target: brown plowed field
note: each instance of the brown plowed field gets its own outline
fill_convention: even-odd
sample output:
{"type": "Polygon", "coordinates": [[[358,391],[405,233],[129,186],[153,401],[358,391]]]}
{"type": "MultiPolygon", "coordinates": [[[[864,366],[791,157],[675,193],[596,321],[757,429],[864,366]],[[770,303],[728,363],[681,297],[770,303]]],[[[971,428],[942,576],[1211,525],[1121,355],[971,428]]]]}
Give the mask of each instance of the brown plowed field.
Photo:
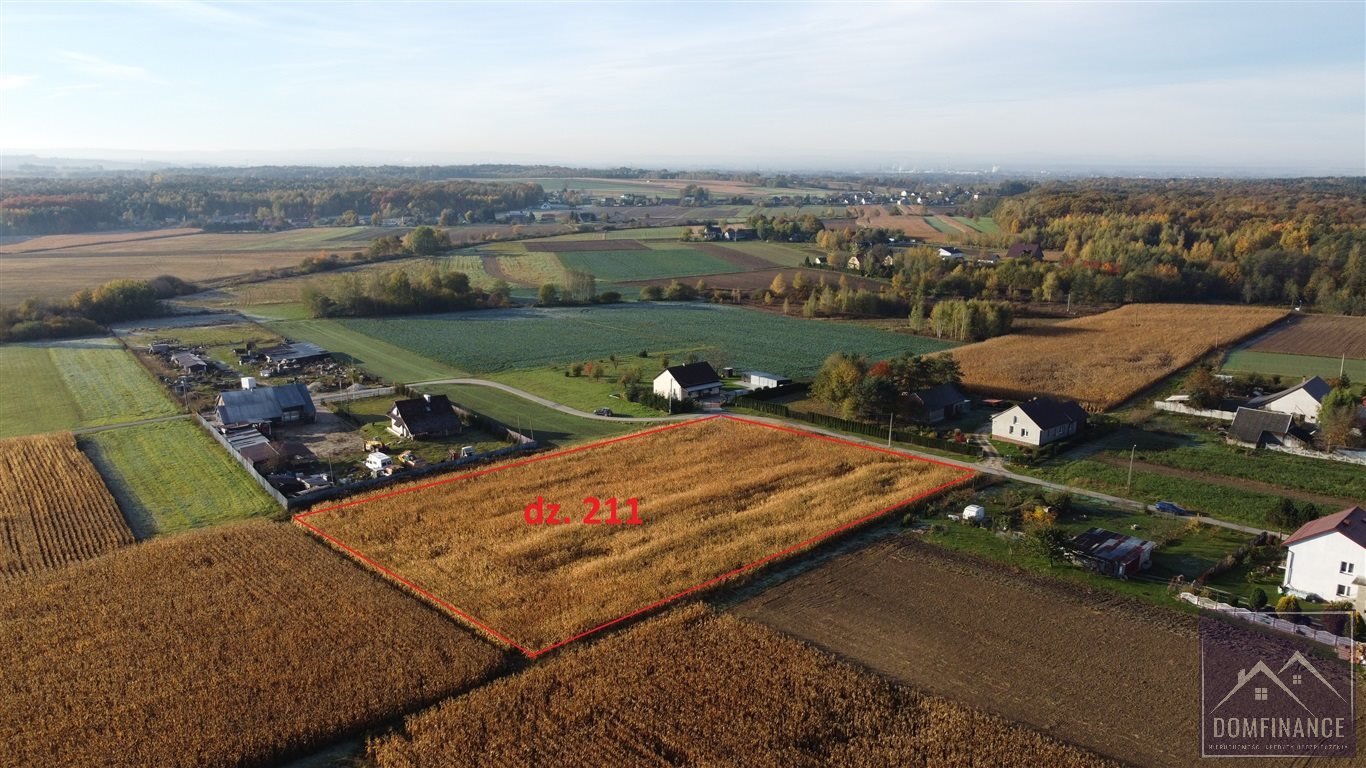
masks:
{"type": "Polygon", "coordinates": [[[161,230],[117,233],[107,232],[42,236],[0,246],[0,254],[18,254],[83,247],[115,243],[124,243],[186,236],[199,233],[201,230],[193,228],[178,228],[161,230]]]}
{"type": "Polygon", "coordinates": [[[772,268],[773,264],[765,259],[724,246],[711,243],[689,243],[687,247],[715,256],[743,270],[767,270],[772,268]]]}
{"type": "Polygon", "coordinates": [[[1272,331],[1252,344],[1249,349],[1259,352],[1293,354],[1329,357],[1340,357],[1344,355],[1350,359],[1366,359],[1366,317],[1310,315],[1298,317],[1272,331]]]}
{"type": "MultiPolygon", "coordinates": [[[[833,271],[803,268],[770,268],[755,271],[709,275],[701,276],[708,288],[718,288],[726,291],[736,288],[761,295],[763,291],[769,288],[775,276],[782,274],[787,285],[790,286],[796,273],[801,272],[811,286],[816,286],[823,277],[828,285],[836,285],[842,275],[847,277],[851,287],[857,289],[862,288],[876,293],[887,285],[875,280],[833,271]]],[[[626,282],[621,285],[640,287],[647,285],[667,286],[674,278],[658,278],[649,280],[626,282]]],[[[676,278],[682,281],[691,282],[691,278],[676,278]]]]}
{"type": "Polygon", "coordinates": [[[537,241],[528,241],[524,243],[525,249],[530,252],[550,252],[555,253],[647,250],[646,246],[635,240],[605,240],[553,241],[549,240],[537,241]]]}
{"type": "MultiPolygon", "coordinates": [[[[1062,584],[1049,579],[1003,572],[1003,566],[951,553],[903,538],[834,560],[736,606],[734,611],[867,666],[892,679],[992,712],[1103,755],[1144,766],[1198,766],[1200,680],[1196,618],[1114,595],[1062,584]]],[[[1289,765],[1289,761],[1256,762],[1260,765],[1289,765]]],[[[1366,718],[1358,706],[1358,733],[1366,718]]]]}

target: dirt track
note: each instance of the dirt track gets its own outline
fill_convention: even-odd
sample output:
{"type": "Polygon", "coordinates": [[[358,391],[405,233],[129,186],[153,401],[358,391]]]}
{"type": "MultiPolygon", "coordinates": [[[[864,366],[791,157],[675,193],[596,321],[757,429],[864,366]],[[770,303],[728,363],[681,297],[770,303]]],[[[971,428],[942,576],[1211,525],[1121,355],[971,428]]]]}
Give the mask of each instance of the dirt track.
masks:
{"type": "MultiPolygon", "coordinates": [[[[1134,461],[1133,468],[1149,472],[1199,481],[1207,484],[1291,498],[1303,502],[1309,502],[1331,506],[1335,510],[1350,507],[1358,502],[1347,499],[1332,497],[1299,490],[1290,489],[1264,482],[1212,475],[1141,461],[1134,461]]],[[[1130,460],[1101,453],[1095,456],[1095,460],[1117,467],[1129,467],[1130,460]]]]}
{"type": "Polygon", "coordinates": [[[900,538],[836,559],[737,606],[734,611],[867,666],[888,677],[1001,715],[1101,754],[1138,765],[1185,766],[1200,764],[1198,643],[1195,618],[1104,593],[1091,592],[1038,577],[1005,573],[1001,567],[900,538]]]}

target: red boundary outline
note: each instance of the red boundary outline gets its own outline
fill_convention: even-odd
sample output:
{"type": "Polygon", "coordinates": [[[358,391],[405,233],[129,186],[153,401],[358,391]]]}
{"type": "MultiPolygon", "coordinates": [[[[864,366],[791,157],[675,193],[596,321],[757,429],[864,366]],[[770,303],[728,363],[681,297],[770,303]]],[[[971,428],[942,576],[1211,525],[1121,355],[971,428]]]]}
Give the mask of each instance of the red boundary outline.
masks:
{"type": "Polygon", "coordinates": [[[533,659],[576,641],[651,611],[657,608],[816,543],[958,484],[976,475],[975,471],[942,461],[833,436],[726,414],[719,414],[685,421],[558,451],[418,485],[329,506],[294,516],[293,521],[352,557],[399,583],[450,613],[533,659]],[[428,489],[462,480],[687,426],[714,420],[724,419],[835,443],[888,454],[915,461],[943,466],[961,472],[958,477],[914,496],[896,502],[871,513],[741,566],[621,616],[539,649],[529,649],[435,594],[305,521],[308,517],[391,497],[428,489]]]}

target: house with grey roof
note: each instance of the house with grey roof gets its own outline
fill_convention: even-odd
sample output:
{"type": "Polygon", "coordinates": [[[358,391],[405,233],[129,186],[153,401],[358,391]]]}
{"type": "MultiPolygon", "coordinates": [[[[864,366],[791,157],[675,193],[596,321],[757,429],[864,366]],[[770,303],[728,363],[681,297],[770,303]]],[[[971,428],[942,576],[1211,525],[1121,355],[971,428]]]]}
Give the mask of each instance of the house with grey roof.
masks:
{"type": "Polygon", "coordinates": [[[1323,400],[1331,391],[1332,387],[1320,377],[1314,376],[1290,388],[1253,398],[1246,403],[1247,408],[1271,411],[1290,415],[1312,424],[1317,422],[1318,413],[1323,400]]]}
{"type": "Polygon", "coordinates": [[[220,423],[224,425],[276,425],[300,422],[312,422],[316,417],[316,410],[311,395],[303,383],[294,383],[270,387],[257,386],[255,378],[242,378],[242,389],[221,392],[216,404],[216,412],[220,423]]]}

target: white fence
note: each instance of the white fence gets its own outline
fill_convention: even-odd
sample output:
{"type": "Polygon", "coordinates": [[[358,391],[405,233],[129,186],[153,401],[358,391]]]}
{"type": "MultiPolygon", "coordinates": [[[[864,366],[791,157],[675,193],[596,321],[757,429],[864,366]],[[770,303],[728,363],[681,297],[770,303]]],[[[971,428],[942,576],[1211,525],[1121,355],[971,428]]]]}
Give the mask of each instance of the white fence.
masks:
{"type": "Polygon", "coordinates": [[[1359,663],[1366,664],[1365,643],[1355,643],[1350,639],[1310,627],[1281,619],[1274,614],[1262,613],[1220,602],[1188,592],[1181,592],[1179,599],[1205,609],[1212,610],[1246,621],[1263,625],[1285,633],[1301,636],[1333,647],[1359,663]]]}
{"type": "Polygon", "coordinates": [[[1198,409],[1177,403],[1166,401],[1155,401],[1154,405],[1157,409],[1172,412],[1207,418],[1217,419],[1231,422],[1236,417],[1236,412],[1230,411],[1198,409]]]}
{"type": "Polygon", "coordinates": [[[1366,458],[1342,453],[1328,453],[1270,444],[1264,446],[1270,450],[1318,459],[1348,463],[1366,466],[1366,458]]]}

